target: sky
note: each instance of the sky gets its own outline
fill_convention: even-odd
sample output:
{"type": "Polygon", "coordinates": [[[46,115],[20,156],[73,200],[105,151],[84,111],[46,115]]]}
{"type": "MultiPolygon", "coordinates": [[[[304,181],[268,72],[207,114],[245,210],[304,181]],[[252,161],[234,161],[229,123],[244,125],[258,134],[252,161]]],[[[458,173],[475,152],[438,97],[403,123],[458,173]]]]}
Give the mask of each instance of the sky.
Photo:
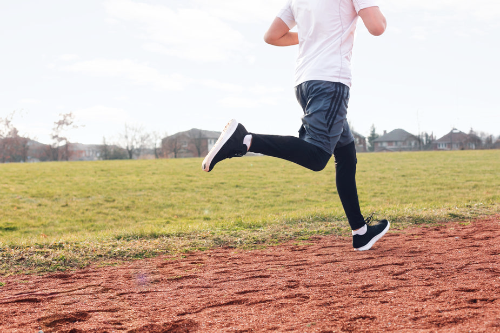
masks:
{"type": "MultiPolygon", "coordinates": [[[[117,140],[126,123],[143,126],[149,131],[171,134],[193,128],[220,131],[231,118],[238,119],[250,132],[296,136],[301,123],[302,111],[295,98],[293,86],[294,65],[298,50],[296,46],[281,48],[264,44],[263,35],[286,0],[99,0],[73,1],[57,0],[33,1],[25,0],[13,1],[1,0],[0,6],[0,119],[17,110],[14,122],[21,131],[42,142],[50,143],[50,131],[59,114],[73,112],[80,127],[68,132],[71,142],[100,143],[104,136],[110,141],[117,140]]],[[[414,134],[425,131],[441,137],[455,127],[465,132],[472,129],[500,136],[500,107],[498,101],[500,69],[500,1],[494,0],[379,0],[380,7],[388,20],[387,32],[379,37],[370,36],[360,19],[353,54],[353,81],[348,118],[355,131],[367,136],[373,123],[378,133],[402,128],[414,134]]]]}

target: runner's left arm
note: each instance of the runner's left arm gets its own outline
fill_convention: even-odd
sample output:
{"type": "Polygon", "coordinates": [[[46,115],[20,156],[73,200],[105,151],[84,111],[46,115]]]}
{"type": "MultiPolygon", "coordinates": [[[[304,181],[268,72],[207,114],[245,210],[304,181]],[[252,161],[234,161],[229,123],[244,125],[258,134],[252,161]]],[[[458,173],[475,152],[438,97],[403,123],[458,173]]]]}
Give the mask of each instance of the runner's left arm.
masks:
{"type": "Polygon", "coordinates": [[[277,46],[287,46],[296,45],[299,43],[298,36],[298,32],[291,32],[287,24],[280,18],[276,17],[272,23],[270,27],[264,36],[264,41],[269,44],[277,46]]]}

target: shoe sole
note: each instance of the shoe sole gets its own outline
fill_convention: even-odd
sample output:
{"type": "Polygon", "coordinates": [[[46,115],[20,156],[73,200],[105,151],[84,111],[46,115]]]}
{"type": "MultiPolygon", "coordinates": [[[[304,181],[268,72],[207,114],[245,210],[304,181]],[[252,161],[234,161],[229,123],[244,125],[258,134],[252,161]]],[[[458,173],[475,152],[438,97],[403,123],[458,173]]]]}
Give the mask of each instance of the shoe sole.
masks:
{"type": "Polygon", "coordinates": [[[370,249],[380,238],[384,236],[387,231],[388,231],[390,227],[390,223],[388,221],[388,224],[384,230],[379,234],[372,239],[369,243],[362,247],[354,249],[357,251],[365,251],[370,249]]]}
{"type": "Polygon", "coordinates": [[[205,158],[202,163],[202,170],[208,172],[210,171],[210,165],[212,161],[217,154],[224,145],[229,139],[235,131],[237,129],[238,123],[235,119],[231,119],[225,127],[214,146],[210,151],[205,158]]]}

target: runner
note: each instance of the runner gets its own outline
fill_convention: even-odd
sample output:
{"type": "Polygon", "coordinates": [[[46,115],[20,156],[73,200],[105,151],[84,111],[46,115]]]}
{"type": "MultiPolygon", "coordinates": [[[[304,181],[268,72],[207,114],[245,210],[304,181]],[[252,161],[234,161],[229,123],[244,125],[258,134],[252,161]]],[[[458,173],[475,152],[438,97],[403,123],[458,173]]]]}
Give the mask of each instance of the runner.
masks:
{"type": "Polygon", "coordinates": [[[362,19],[369,32],[376,37],[385,31],[387,21],[377,5],[377,0],[289,0],[272,23],[264,38],[268,44],[279,46],[300,45],[295,74],[295,91],[296,97],[304,112],[298,137],[255,134],[247,132],[244,126],[233,119],[227,124],[215,145],[203,161],[202,170],[210,172],[217,163],[227,158],[240,157],[249,151],[279,158],[292,162],[314,171],[323,171],[333,153],[335,158],[336,170],[336,186],[353,235],[353,248],[360,251],[367,250],[389,230],[390,223],[385,219],[371,225],[371,216],[365,220],[360,210],[355,179],[357,161],[354,140],[346,118],[351,84],[351,58],[355,32],[358,16],[362,19]],[[297,25],[298,32],[289,31],[297,25]]]}

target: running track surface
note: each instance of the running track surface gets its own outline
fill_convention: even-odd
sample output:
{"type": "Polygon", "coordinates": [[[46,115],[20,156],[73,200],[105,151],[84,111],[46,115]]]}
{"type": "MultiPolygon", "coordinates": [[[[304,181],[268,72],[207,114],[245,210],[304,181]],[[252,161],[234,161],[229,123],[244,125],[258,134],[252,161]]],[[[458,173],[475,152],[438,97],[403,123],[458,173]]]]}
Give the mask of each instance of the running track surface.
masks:
{"type": "Polygon", "coordinates": [[[306,332],[500,332],[500,215],[466,224],[449,223],[438,226],[425,226],[387,233],[369,252],[353,252],[350,238],[331,236],[319,237],[306,241],[295,241],[261,250],[246,251],[226,248],[187,254],[185,258],[175,260],[167,256],[131,262],[115,267],[88,268],[84,270],[40,276],[10,276],[1,280],[6,283],[0,290],[0,332],[38,332],[39,327],[45,332],[261,332],[269,331],[306,332]]]}

